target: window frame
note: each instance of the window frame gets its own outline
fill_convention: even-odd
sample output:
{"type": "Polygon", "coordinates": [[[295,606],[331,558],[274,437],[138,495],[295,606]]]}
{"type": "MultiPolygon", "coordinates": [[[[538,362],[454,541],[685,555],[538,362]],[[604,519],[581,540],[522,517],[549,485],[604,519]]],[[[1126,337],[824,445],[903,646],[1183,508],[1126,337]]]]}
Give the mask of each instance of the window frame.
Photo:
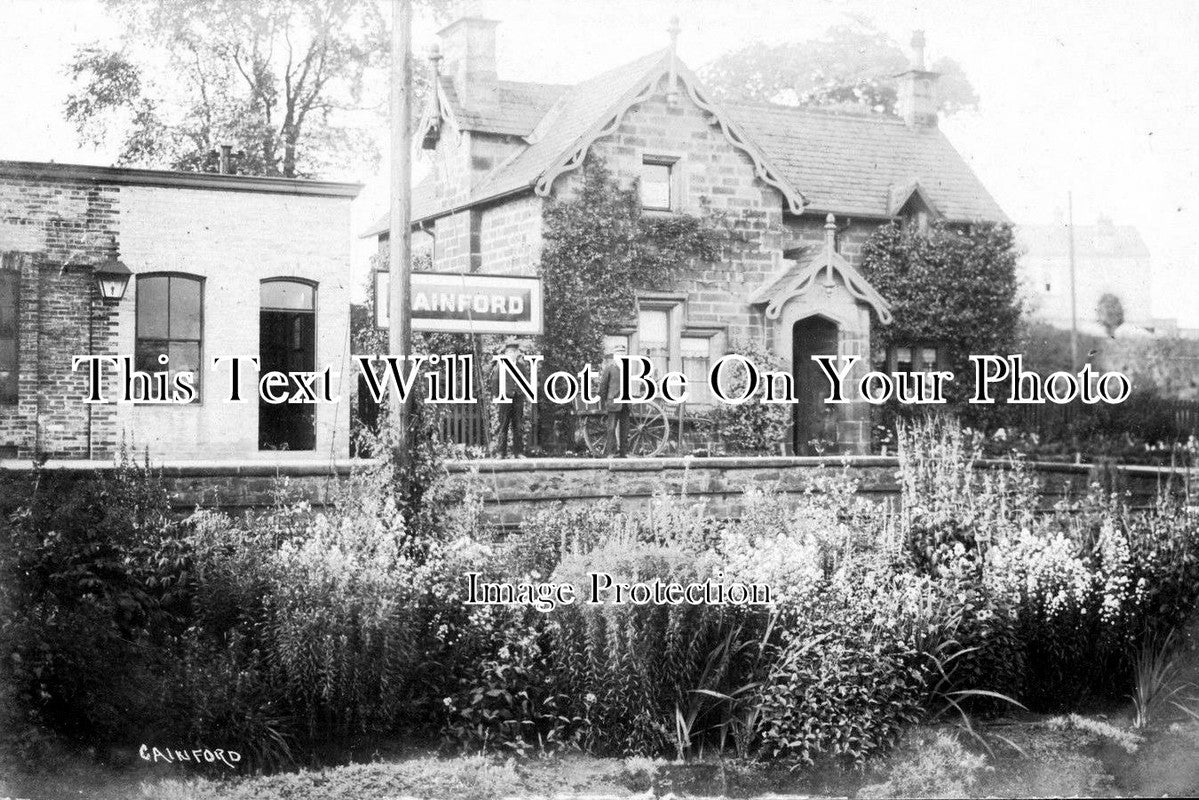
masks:
{"type": "MultiPolygon", "coordinates": [[[[203,375],[204,353],[206,276],[180,271],[165,271],[160,270],[135,274],[134,343],[134,366],[137,366],[141,340],[166,342],[168,346],[173,342],[194,342],[197,347],[197,369],[192,373],[195,377],[194,385],[196,396],[190,403],[169,403],[175,406],[201,405],[203,401],[203,375]],[[198,338],[172,337],[170,327],[170,281],[173,277],[193,281],[199,284],[199,331],[198,338]],[[139,329],[140,313],[143,301],[143,295],[140,284],[142,279],[150,278],[168,278],[166,298],[167,308],[167,338],[142,336],[139,329]]],[[[146,398],[135,402],[142,403],[165,404],[159,399],[146,398]]],[[[167,370],[172,377],[175,371],[168,363],[167,370]]]]}
{"type": "Polygon", "coordinates": [[[275,276],[260,280],[259,312],[266,310],[317,314],[319,300],[319,282],[311,279],[288,276],[275,276]],[[294,283],[304,285],[310,288],[312,292],[312,307],[308,309],[299,309],[269,306],[263,306],[261,300],[261,287],[269,283],[294,283]]]}
{"type": "Polygon", "coordinates": [[[898,350],[902,348],[910,349],[915,353],[920,350],[930,348],[936,351],[935,361],[933,365],[907,370],[907,372],[930,371],[942,371],[947,360],[946,344],[933,340],[915,340],[911,342],[894,342],[888,345],[886,353],[886,372],[891,373],[899,371],[898,350]]]}
{"type": "MultiPolygon", "coordinates": [[[[712,367],[718,358],[723,355],[723,343],[727,328],[719,326],[684,326],[679,339],[679,370],[686,375],[686,360],[682,351],[682,339],[703,339],[707,341],[708,349],[706,368],[698,386],[703,392],[703,399],[692,399],[688,401],[690,405],[705,407],[716,405],[707,381],[712,367]]],[[[690,394],[694,395],[697,385],[693,380],[690,394]]],[[[689,380],[695,376],[688,376],[689,380]]]]}
{"type": "MultiPolygon", "coordinates": [[[[640,339],[640,315],[642,311],[666,311],[667,317],[666,370],[672,372],[681,372],[685,374],[682,351],[682,338],[705,338],[709,342],[708,370],[723,353],[727,325],[715,325],[693,324],[687,321],[687,297],[685,293],[653,292],[639,294],[636,299],[635,313],[631,324],[608,330],[607,335],[627,336],[629,355],[644,355],[640,339]]],[[[688,400],[688,405],[709,406],[711,401],[688,400]]]]}
{"type": "Polygon", "coordinates": [[[668,214],[677,212],[681,206],[682,186],[680,176],[681,172],[678,167],[682,161],[682,156],[676,154],[660,153],[642,153],[638,174],[638,198],[641,210],[649,213],[668,214]],[[648,205],[645,200],[644,189],[645,166],[656,166],[667,167],[667,206],[648,205]]]}

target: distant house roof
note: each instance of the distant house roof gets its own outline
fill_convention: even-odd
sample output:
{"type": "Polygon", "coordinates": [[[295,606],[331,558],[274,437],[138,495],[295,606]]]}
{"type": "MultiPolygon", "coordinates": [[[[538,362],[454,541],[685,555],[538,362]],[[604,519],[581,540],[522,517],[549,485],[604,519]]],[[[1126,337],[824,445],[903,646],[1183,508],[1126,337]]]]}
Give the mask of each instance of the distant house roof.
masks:
{"type": "MultiPolygon", "coordinates": [[[[1074,225],[1075,254],[1079,259],[1116,258],[1150,258],[1150,253],[1138,230],[1133,226],[1113,224],[1110,220],[1101,220],[1097,225],[1074,225]]],[[[1069,251],[1069,229],[1065,222],[1051,225],[1020,225],[1016,231],[1017,241],[1024,247],[1028,258],[1067,258],[1069,251]]]]}
{"type": "MultiPolygon", "coordinates": [[[[913,127],[896,118],[858,115],[764,104],[735,104],[722,107],[707,97],[694,73],[676,61],[682,89],[715,118],[731,141],[752,157],[758,174],[784,196],[785,206],[794,213],[804,210],[883,218],[895,216],[897,197],[904,202],[916,192],[940,216],[956,221],[990,220],[1007,221],[1007,217],[940,129],[925,126],[913,127]]],[[[450,78],[440,78],[437,100],[459,129],[522,137],[527,146],[483,175],[474,186],[468,200],[454,208],[438,207],[431,175],[414,188],[412,220],[419,222],[531,188],[545,195],[556,176],[579,165],[592,141],[612,132],[629,106],[649,92],[670,66],[670,50],[650,54],[572,86],[494,81],[473,90],[469,109],[459,99],[450,78]]],[[[362,235],[371,236],[388,232],[386,215],[362,235]]]]}

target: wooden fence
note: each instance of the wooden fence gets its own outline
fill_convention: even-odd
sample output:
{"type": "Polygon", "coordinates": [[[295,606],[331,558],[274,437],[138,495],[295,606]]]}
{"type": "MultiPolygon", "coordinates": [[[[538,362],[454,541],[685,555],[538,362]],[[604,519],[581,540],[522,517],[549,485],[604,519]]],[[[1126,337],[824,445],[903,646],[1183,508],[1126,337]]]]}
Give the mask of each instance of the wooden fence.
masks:
{"type": "MultiPolygon", "coordinates": [[[[436,417],[442,441],[460,445],[467,448],[479,448],[485,452],[491,449],[494,433],[487,404],[482,401],[472,404],[427,405],[426,409],[436,417]]],[[[356,431],[360,426],[373,427],[378,423],[380,410],[378,404],[374,403],[366,389],[364,380],[360,376],[352,426],[356,431]]],[[[526,450],[540,447],[537,404],[527,404],[524,425],[524,443],[526,450]]],[[[370,456],[357,442],[353,454],[357,456],[370,456]]]]}
{"type": "Polygon", "coordinates": [[[1120,429],[1134,436],[1166,442],[1185,440],[1191,435],[1199,436],[1199,402],[1151,398],[1136,400],[1129,405],[1085,404],[1079,401],[1059,405],[1052,403],[1017,405],[1008,405],[1003,408],[1011,422],[1012,427],[1036,433],[1043,438],[1058,438],[1069,432],[1088,428],[1110,432],[1120,429]]]}

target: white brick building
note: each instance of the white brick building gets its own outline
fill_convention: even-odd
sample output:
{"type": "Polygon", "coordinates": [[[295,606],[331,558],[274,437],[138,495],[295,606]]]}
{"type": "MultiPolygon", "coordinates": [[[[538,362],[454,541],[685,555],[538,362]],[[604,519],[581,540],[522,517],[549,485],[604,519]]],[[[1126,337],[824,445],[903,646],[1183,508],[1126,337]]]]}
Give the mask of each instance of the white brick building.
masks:
{"type": "MultiPolygon", "coordinates": [[[[347,395],[350,285],[350,203],[360,187],[342,183],[0,161],[0,457],[107,458],[124,442],[137,452],[148,451],[152,459],[278,458],[280,450],[326,458],[348,453],[348,403],[269,406],[258,402],[257,372],[250,368],[241,377],[242,403],[225,402],[230,391],[229,367],[213,365],[214,356],[260,356],[263,370],[331,370],[334,395],[347,395]],[[72,370],[72,356],[90,354],[134,357],[137,368],[156,372],[158,354],[168,354],[170,370],[198,369],[199,398],[190,404],[86,403],[86,370],[72,370]],[[117,258],[133,272],[121,299],[103,298],[94,273],[117,258]]],[[[104,386],[109,397],[120,392],[115,375],[104,386]]]]}

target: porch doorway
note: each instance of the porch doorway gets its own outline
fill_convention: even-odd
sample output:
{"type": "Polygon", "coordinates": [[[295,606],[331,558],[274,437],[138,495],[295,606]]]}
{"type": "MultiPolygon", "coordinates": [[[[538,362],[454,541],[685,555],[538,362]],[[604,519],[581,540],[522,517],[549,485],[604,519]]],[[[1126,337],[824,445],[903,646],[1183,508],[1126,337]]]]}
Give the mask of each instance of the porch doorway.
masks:
{"type": "MultiPolygon", "coordinates": [[[[260,284],[260,375],[269,371],[290,372],[312,372],[315,368],[315,284],[290,279],[269,279],[260,284]]],[[[313,451],[316,445],[314,405],[297,403],[271,404],[259,399],[259,450],[313,451]]],[[[289,395],[297,390],[293,380],[288,387],[289,395]]]]}
{"type": "Polygon", "coordinates": [[[817,455],[821,450],[828,451],[837,441],[837,406],[824,403],[828,393],[828,383],[820,366],[810,358],[814,355],[836,355],[838,351],[838,325],[825,317],[811,316],[794,323],[792,334],[793,371],[797,400],[793,410],[792,446],[796,455],[817,455]]]}

